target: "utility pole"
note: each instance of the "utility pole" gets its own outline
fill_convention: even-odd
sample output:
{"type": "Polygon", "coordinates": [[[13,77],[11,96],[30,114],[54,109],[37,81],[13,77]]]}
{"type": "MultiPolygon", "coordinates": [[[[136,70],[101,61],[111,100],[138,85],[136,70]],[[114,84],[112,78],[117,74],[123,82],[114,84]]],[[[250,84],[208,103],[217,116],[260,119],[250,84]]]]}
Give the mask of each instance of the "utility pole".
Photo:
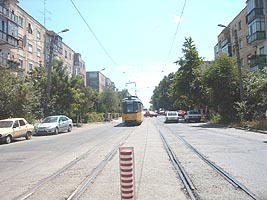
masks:
{"type": "Polygon", "coordinates": [[[239,84],[240,96],[240,100],[242,101],[244,100],[243,85],[242,76],[241,63],[239,49],[239,45],[237,31],[235,28],[234,32],[235,48],[236,52],[237,64],[238,70],[239,84]]]}
{"type": "Polygon", "coordinates": [[[48,73],[47,84],[47,88],[46,93],[47,91],[47,95],[48,99],[50,97],[51,85],[51,81],[52,65],[53,56],[54,46],[55,36],[54,34],[51,38],[50,43],[49,54],[49,58],[48,73]]]}
{"type": "MultiPolygon", "coordinates": [[[[234,29],[234,33],[233,33],[235,45],[236,56],[237,62],[238,71],[239,85],[240,97],[240,101],[243,101],[244,99],[243,85],[242,76],[241,62],[240,58],[239,47],[238,36],[237,31],[238,30],[234,29]]],[[[222,24],[218,24],[219,27],[223,27],[229,29],[230,31],[230,27],[228,26],[226,26],[222,24]]]]}

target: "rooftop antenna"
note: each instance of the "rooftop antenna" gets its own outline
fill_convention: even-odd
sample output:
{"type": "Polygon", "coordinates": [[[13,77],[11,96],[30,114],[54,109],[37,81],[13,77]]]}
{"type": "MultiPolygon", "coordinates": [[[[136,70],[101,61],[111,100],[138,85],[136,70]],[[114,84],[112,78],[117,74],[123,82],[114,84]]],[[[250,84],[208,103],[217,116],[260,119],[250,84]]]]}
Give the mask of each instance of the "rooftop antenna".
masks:
{"type": "Polygon", "coordinates": [[[46,27],[46,0],[44,0],[44,27],[46,27]]]}

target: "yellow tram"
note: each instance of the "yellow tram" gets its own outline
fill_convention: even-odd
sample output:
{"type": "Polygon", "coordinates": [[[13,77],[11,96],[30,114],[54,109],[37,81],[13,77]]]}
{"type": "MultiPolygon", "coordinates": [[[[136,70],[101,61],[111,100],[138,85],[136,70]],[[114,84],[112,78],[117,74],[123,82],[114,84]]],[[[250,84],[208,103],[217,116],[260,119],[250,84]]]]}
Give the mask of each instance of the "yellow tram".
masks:
{"type": "Polygon", "coordinates": [[[143,109],[143,105],[140,99],[136,96],[128,96],[122,100],[122,120],[125,125],[139,125],[142,123],[143,119],[143,112],[142,114],[143,109]]]}

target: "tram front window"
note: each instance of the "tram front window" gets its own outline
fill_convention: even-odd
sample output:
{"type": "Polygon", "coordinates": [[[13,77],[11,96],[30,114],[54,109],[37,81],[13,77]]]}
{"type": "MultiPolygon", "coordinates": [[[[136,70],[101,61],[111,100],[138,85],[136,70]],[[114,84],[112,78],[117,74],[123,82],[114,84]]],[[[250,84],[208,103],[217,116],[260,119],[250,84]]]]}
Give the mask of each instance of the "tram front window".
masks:
{"type": "Polygon", "coordinates": [[[126,104],[124,107],[124,108],[123,112],[126,113],[134,113],[138,111],[138,106],[135,104],[126,104]]]}

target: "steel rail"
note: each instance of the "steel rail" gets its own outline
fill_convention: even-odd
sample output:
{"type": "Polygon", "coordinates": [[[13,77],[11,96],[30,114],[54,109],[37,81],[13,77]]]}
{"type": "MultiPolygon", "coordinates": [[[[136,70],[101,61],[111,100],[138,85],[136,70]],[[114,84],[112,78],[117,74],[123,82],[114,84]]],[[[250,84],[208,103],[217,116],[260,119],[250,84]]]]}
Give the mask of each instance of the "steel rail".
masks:
{"type": "Polygon", "coordinates": [[[188,193],[188,194],[192,200],[196,200],[196,198],[193,192],[194,188],[195,189],[189,177],[183,168],[180,162],[171,148],[166,139],[163,135],[161,131],[162,130],[158,130],[160,134],[160,136],[163,142],[165,148],[170,158],[172,163],[181,179],[188,193]]]}
{"type": "Polygon", "coordinates": [[[101,141],[96,144],[87,151],[61,168],[57,171],[49,176],[41,180],[35,185],[31,188],[16,198],[14,199],[19,200],[24,200],[28,198],[32,195],[40,188],[47,183],[57,177],[64,172],[73,166],[81,160],[85,158],[89,155],[94,151],[99,148],[99,145],[111,139],[116,135],[123,131],[122,129],[121,131],[120,131],[113,135],[109,136],[109,138],[103,142],[104,141],[101,141]]]}
{"type": "Polygon", "coordinates": [[[91,174],[91,175],[86,178],[76,189],[66,200],[76,200],[80,198],[80,197],[101,172],[114,155],[116,154],[119,148],[120,147],[121,147],[130,135],[130,133],[120,140],[119,144],[112,149],[106,156],[104,160],[102,160],[99,164],[94,170],[91,174]]]}
{"type": "Polygon", "coordinates": [[[172,130],[168,128],[177,138],[184,142],[185,145],[187,146],[195,153],[205,162],[210,166],[218,173],[223,177],[230,183],[234,186],[234,187],[239,188],[242,190],[255,200],[260,200],[260,198],[258,197],[253,193],[249,190],[241,183],[228,173],[220,167],[210,160],[208,158],[195,148],[183,138],[180,136],[176,134],[174,134],[173,130],[172,130]]]}

